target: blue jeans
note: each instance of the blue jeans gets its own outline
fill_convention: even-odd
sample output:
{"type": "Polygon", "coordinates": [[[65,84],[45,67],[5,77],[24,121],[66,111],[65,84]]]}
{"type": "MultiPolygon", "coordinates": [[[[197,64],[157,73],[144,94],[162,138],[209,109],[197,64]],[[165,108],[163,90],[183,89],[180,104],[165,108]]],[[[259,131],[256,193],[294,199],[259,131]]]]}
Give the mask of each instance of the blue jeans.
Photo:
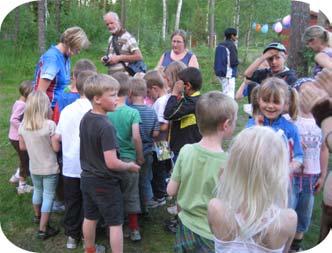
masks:
{"type": "Polygon", "coordinates": [[[31,176],[34,187],[32,202],[35,205],[41,205],[41,212],[44,213],[50,213],[52,208],[53,203],[55,196],[55,192],[57,184],[58,178],[58,174],[46,175],[37,175],[31,174],[31,176]]]}
{"type": "Polygon", "coordinates": [[[141,203],[145,203],[153,198],[153,192],[151,182],[153,177],[152,170],[152,166],[153,160],[152,151],[144,155],[145,162],[142,166],[140,171],[139,172],[139,186],[141,199],[141,203]]]}
{"type": "Polygon", "coordinates": [[[307,231],[309,227],[311,219],[314,202],[315,185],[320,175],[318,174],[311,174],[313,175],[306,174],[300,175],[302,174],[293,175],[292,180],[291,192],[290,207],[295,210],[298,216],[297,232],[301,233],[307,231]]]}

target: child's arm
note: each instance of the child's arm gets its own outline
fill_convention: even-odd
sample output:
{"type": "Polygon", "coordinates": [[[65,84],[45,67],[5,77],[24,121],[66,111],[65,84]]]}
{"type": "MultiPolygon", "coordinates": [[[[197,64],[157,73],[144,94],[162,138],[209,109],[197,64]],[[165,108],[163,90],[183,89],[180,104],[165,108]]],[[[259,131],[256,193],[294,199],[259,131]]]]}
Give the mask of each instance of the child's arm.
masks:
{"type": "Polygon", "coordinates": [[[171,178],[167,186],[167,194],[170,196],[175,196],[177,194],[179,187],[180,183],[172,179],[171,178]]]}
{"type": "Polygon", "coordinates": [[[117,171],[123,171],[127,170],[131,172],[138,172],[140,168],[141,167],[133,162],[124,162],[117,158],[117,156],[116,149],[111,149],[113,150],[104,151],[104,159],[107,166],[110,170],[117,171]]]}
{"type": "Polygon", "coordinates": [[[242,99],[244,97],[244,93],[243,95],[245,89],[247,86],[247,80],[245,79],[241,84],[237,91],[236,90],[235,98],[237,101],[242,99]]]}
{"type": "Polygon", "coordinates": [[[327,147],[325,143],[322,143],[321,147],[320,156],[320,164],[321,172],[320,176],[317,181],[314,187],[315,187],[315,193],[318,193],[322,188],[327,174],[327,170],[329,157],[329,152],[327,147]]]}
{"type": "Polygon", "coordinates": [[[141,137],[140,135],[139,124],[133,124],[132,127],[132,136],[136,152],[136,160],[139,165],[145,164],[144,163],[143,147],[141,137]]]}
{"type": "Polygon", "coordinates": [[[280,218],[285,226],[284,225],[281,232],[288,235],[288,239],[284,247],[283,253],[288,253],[296,232],[297,220],[297,215],[295,211],[291,209],[286,209],[280,214],[280,218]]]}
{"type": "Polygon", "coordinates": [[[167,120],[177,120],[189,114],[193,114],[195,113],[196,99],[187,96],[179,101],[178,101],[176,96],[172,95],[168,100],[168,101],[165,108],[164,114],[164,118],[167,120]]]}
{"type": "Polygon", "coordinates": [[[55,152],[59,152],[61,148],[61,135],[59,134],[55,134],[51,137],[51,141],[52,147],[55,152]]]}
{"type": "Polygon", "coordinates": [[[15,111],[14,109],[13,112],[10,118],[10,123],[17,129],[18,129],[21,123],[23,114],[24,112],[25,106],[17,105],[16,103],[15,107],[15,111]]]}
{"type": "Polygon", "coordinates": [[[22,136],[20,134],[19,136],[19,146],[20,150],[24,151],[27,150],[25,142],[22,136]]]}

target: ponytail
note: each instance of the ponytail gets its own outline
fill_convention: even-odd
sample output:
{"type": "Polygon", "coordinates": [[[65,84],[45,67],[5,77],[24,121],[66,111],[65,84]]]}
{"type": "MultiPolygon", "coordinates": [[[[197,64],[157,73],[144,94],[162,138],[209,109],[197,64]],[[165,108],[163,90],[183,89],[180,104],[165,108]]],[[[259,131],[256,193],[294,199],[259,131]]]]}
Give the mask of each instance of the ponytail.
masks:
{"type": "Polygon", "coordinates": [[[293,120],[295,121],[297,118],[299,110],[299,97],[298,93],[295,88],[293,88],[289,87],[289,106],[288,113],[292,119],[293,120]]]}

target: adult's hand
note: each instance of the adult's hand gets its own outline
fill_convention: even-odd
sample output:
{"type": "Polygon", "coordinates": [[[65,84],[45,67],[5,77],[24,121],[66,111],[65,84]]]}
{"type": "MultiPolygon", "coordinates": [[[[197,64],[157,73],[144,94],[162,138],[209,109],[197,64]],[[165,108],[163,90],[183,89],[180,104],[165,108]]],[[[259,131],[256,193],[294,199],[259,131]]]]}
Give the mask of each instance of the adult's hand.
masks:
{"type": "Polygon", "coordinates": [[[322,71],[317,74],[316,79],[317,86],[321,88],[326,91],[329,95],[331,98],[332,96],[332,69],[330,69],[324,68],[322,71]]]}
{"type": "Polygon", "coordinates": [[[302,95],[301,98],[304,106],[309,110],[311,110],[313,107],[315,105],[327,99],[328,99],[329,95],[328,94],[325,90],[321,88],[319,84],[316,83],[316,80],[315,82],[308,84],[302,86],[301,91],[302,95]]]}

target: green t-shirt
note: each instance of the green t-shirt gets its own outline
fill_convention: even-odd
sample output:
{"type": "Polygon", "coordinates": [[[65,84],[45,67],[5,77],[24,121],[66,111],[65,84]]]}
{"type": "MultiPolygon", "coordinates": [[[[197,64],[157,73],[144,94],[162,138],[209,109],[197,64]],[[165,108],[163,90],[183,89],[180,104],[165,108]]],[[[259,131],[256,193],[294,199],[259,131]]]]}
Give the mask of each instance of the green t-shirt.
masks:
{"type": "Polygon", "coordinates": [[[179,187],[177,195],[177,200],[181,209],[179,216],[183,224],[195,233],[203,237],[211,240],[213,239],[213,235],[209,228],[207,216],[207,207],[209,202],[214,196],[215,188],[219,179],[220,169],[225,167],[227,155],[223,152],[212,152],[202,147],[197,143],[195,144],[188,144],[182,147],[176,162],[171,178],[175,181],[179,183],[179,187]]]}
{"type": "Polygon", "coordinates": [[[108,118],[116,129],[116,134],[118,142],[120,149],[120,159],[126,158],[135,161],[136,159],[136,152],[134,144],[132,140],[132,125],[141,123],[140,113],[137,110],[126,105],[116,107],[116,111],[107,113],[108,118]]]}

